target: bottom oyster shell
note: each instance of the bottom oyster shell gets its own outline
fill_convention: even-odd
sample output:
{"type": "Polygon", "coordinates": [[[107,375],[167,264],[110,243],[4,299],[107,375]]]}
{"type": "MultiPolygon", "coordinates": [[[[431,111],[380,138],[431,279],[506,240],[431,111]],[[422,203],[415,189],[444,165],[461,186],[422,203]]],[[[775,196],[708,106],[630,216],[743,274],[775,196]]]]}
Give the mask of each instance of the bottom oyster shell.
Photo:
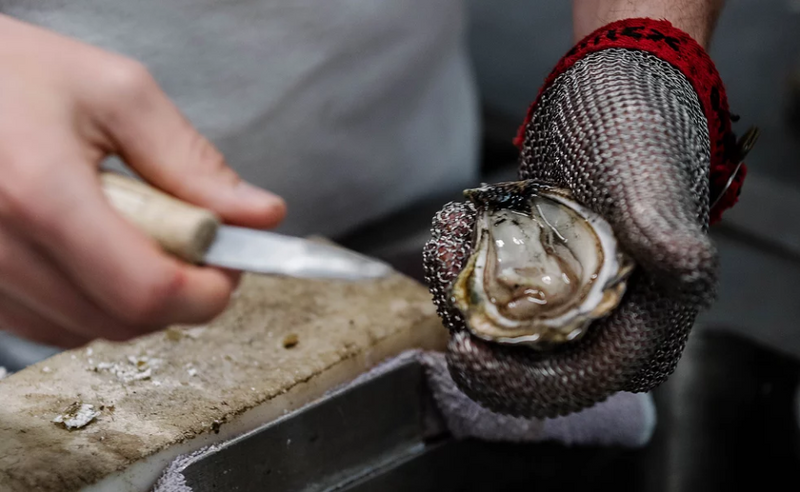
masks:
{"type": "Polygon", "coordinates": [[[577,203],[566,190],[541,186],[528,180],[467,190],[465,194],[475,205],[478,211],[475,228],[474,252],[452,286],[452,302],[461,313],[470,332],[481,339],[506,344],[526,344],[536,347],[579,339],[591,322],[608,314],[619,304],[626,287],[625,280],[634,267],[633,260],[619,249],[611,227],[602,217],[577,203]]]}

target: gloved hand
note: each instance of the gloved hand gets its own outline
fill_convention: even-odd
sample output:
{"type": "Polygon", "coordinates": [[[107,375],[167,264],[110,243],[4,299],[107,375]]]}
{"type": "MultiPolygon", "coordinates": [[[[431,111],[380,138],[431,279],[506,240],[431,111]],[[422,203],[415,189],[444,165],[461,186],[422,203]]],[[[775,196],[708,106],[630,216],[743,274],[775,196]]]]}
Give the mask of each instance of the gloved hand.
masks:
{"type": "MultiPolygon", "coordinates": [[[[728,181],[729,175],[709,174],[710,169],[731,170],[734,152],[724,91],[706,53],[686,35],[665,22],[636,19],[613,23],[590,35],[567,55],[546,83],[519,137],[522,144],[519,177],[569,189],[578,201],[608,219],[622,246],[639,263],[621,305],[607,318],[597,321],[582,340],[543,354],[524,347],[505,346],[479,340],[468,333],[458,312],[451,308],[448,289],[470,255],[475,212],[470,203],[449,203],[433,220],[432,238],[423,252],[427,278],[441,317],[452,332],[446,358],[453,378],[465,394],[496,412],[529,417],[553,417],[584,409],[619,391],[646,392],[663,382],[675,368],[698,311],[713,301],[717,267],[717,254],[706,233],[709,222],[710,184],[724,194],[719,183],[728,181]]],[[[726,207],[735,201],[736,189],[721,202],[726,207]]],[[[744,173],[739,173],[733,187],[738,188],[744,173]]]]}

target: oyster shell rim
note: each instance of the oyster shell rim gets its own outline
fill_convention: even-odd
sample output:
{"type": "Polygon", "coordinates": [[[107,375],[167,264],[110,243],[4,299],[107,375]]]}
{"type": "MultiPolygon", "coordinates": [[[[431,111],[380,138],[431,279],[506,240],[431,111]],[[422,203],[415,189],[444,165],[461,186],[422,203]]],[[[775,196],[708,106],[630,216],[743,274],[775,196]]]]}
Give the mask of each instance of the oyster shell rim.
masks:
{"type": "Polygon", "coordinates": [[[590,324],[609,315],[621,302],[627,288],[627,280],[636,267],[633,258],[623,251],[610,224],[601,216],[578,202],[570,191],[563,188],[525,181],[515,181],[490,185],[484,185],[480,188],[465,190],[464,194],[477,205],[478,211],[473,238],[474,250],[450,287],[450,297],[453,305],[461,314],[467,329],[471,334],[485,341],[506,345],[524,345],[536,348],[578,340],[585,335],[590,324]],[[554,201],[569,208],[585,221],[595,233],[598,248],[603,255],[603,260],[597,273],[598,277],[609,279],[601,286],[601,282],[593,282],[581,305],[585,304],[589,299],[599,298],[591,303],[593,307],[587,310],[568,309],[564,314],[551,318],[545,318],[535,325],[542,327],[537,333],[531,333],[530,322],[518,328],[495,328],[495,321],[487,316],[483,304],[488,304],[496,311],[496,305],[473,300],[476,305],[481,306],[479,310],[469,308],[473,290],[469,288],[481,250],[480,246],[488,231],[485,222],[487,206],[475,200],[484,192],[499,187],[507,187],[510,193],[530,194],[531,198],[538,195],[554,201]]]}

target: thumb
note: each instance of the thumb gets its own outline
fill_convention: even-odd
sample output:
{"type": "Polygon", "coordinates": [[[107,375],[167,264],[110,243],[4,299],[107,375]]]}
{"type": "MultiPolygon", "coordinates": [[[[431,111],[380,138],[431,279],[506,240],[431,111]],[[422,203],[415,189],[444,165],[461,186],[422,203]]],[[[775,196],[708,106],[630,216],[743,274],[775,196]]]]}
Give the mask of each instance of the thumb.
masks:
{"type": "Polygon", "coordinates": [[[694,306],[706,306],[714,297],[717,263],[715,250],[705,231],[708,220],[708,179],[710,144],[706,119],[693,86],[677,68],[651,54],[635,50],[609,49],[587,55],[553,81],[539,100],[526,129],[520,171],[521,177],[556,183],[570,189],[579,201],[604,216],[612,225],[622,245],[657,284],[694,306]]]}
{"type": "Polygon", "coordinates": [[[132,74],[126,77],[126,98],[112,98],[112,109],[105,109],[101,123],[112,141],[112,147],[128,165],[153,185],[183,200],[216,212],[224,221],[250,227],[263,228],[274,226],[284,218],[286,208],[285,203],[280,197],[245,182],[228,166],[220,152],[206,139],[198,133],[158,86],[146,69],[137,65],[132,74]]]}
{"type": "Polygon", "coordinates": [[[655,280],[673,294],[704,307],[714,300],[717,275],[717,255],[715,247],[706,233],[696,202],[699,198],[692,195],[694,190],[688,175],[674,157],[655,154],[643,156],[639,153],[636,168],[629,171],[633,179],[623,186],[609,190],[617,209],[608,215],[622,245],[655,280]]]}

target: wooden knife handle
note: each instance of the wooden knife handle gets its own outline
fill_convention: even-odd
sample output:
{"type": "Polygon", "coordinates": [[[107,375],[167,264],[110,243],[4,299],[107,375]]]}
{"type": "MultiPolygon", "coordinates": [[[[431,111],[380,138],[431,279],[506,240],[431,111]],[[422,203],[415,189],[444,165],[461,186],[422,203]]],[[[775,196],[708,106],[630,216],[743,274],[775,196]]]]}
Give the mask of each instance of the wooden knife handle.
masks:
{"type": "Polygon", "coordinates": [[[153,239],[166,251],[192,263],[201,263],[207,250],[213,241],[221,221],[213,212],[184,202],[166,194],[140,181],[110,172],[102,172],[101,177],[103,190],[113,207],[125,217],[153,239]]]}

